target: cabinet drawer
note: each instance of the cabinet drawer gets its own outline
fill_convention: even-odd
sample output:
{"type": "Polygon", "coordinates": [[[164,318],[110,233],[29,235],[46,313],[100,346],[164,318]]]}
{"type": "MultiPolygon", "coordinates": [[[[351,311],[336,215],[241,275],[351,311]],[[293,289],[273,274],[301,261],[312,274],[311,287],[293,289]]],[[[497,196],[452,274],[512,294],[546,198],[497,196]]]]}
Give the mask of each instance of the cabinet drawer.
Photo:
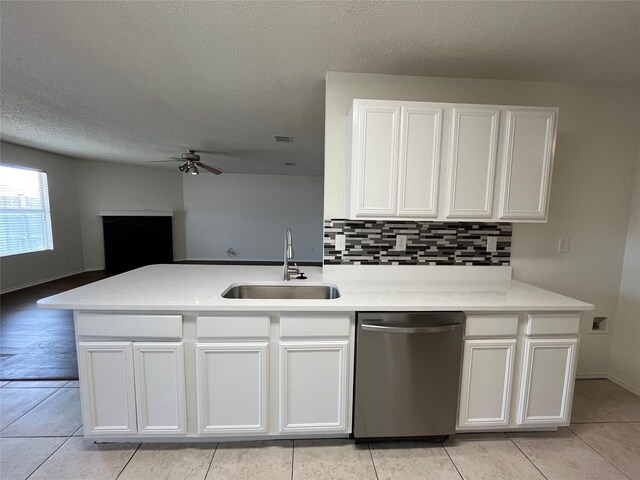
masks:
{"type": "Polygon", "coordinates": [[[576,335],[579,333],[580,319],[580,314],[570,313],[572,314],[529,314],[525,330],[527,335],[576,335]]]}
{"type": "Polygon", "coordinates": [[[348,337],[350,333],[350,316],[346,315],[326,316],[281,316],[280,333],[280,337],[326,337],[341,336],[348,337]]]}
{"type": "Polygon", "coordinates": [[[269,337],[270,325],[270,318],[266,315],[253,315],[251,316],[202,316],[197,318],[197,334],[198,338],[204,338],[253,337],[269,337]]]}
{"type": "Polygon", "coordinates": [[[466,320],[465,337],[482,336],[501,337],[505,336],[516,337],[518,328],[518,315],[468,315],[466,320]]]}
{"type": "Polygon", "coordinates": [[[108,314],[79,313],[76,317],[77,336],[109,337],[122,338],[161,338],[182,339],[182,317],[178,315],[142,315],[108,314]]]}

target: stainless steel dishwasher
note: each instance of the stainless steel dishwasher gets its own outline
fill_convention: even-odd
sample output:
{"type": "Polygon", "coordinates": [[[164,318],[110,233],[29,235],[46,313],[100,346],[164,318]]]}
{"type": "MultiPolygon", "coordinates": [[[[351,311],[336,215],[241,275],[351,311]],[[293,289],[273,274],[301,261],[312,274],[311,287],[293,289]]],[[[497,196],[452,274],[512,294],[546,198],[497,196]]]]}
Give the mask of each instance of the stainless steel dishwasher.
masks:
{"type": "Polygon", "coordinates": [[[414,313],[367,312],[357,314],[356,364],[354,408],[354,435],[356,439],[382,439],[412,437],[445,437],[455,432],[463,340],[463,326],[466,315],[462,312],[436,312],[414,313]]]}

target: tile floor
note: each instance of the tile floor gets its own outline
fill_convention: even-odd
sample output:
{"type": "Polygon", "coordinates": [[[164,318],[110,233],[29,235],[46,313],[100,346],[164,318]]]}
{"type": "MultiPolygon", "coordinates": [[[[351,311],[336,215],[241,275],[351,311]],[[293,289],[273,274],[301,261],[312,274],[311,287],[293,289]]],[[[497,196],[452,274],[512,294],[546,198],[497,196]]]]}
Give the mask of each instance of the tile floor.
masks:
{"type": "Polygon", "coordinates": [[[347,440],[317,440],[192,444],[96,444],[81,437],[81,420],[77,382],[1,382],[0,389],[1,430],[0,435],[0,479],[5,480],[65,480],[88,479],[94,480],[229,479],[332,479],[396,479],[400,480],[423,479],[557,479],[640,480],[640,398],[606,380],[585,380],[577,382],[572,425],[556,432],[458,435],[441,444],[408,443],[357,445],[347,440]]]}

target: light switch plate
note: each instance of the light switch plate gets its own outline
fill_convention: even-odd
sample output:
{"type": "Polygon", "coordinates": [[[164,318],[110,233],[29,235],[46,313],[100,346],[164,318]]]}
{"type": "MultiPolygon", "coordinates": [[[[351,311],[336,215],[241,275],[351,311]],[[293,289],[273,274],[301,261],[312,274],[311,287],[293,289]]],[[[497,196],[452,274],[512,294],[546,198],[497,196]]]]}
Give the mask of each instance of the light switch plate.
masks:
{"type": "Polygon", "coordinates": [[[487,237],[486,247],[486,251],[489,252],[496,252],[497,250],[497,242],[498,238],[495,236],[491,236],[487,237]]]}
{"type": "Polygon", "coordinates": [[[404,251],[406,250],[407,240],[407,236],[405,235],[397,235],[396,237],[396,241],[395,250],[398,251],[404,251]]]}
{"type": "Polygon", "coordinates": [[[570,244],[570,238],[568,237],[560,237],[558,243],[558,253],[567,253],[569,252],[570,244]]]}
{"type": "Polygon", "coordinates": [[[338,251],[345,251],[346,249],[346,235],[342,234],[337,234],[335,238],[335,249],[338,251]]]}

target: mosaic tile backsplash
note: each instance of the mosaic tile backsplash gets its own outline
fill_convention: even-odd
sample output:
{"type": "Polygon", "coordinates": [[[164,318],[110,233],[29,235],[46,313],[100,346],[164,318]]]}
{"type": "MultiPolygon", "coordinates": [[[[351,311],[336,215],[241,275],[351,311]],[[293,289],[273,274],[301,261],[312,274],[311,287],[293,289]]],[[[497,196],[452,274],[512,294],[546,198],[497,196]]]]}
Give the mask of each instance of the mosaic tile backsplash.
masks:
{"type": "Polygon", "coordinates": [[[363,220],[331,219],[324,222],[324,263],[328,264],[449,265],[487,265],[508,266],[510,261],[512,225],[508,223],[438,222],[414,221],[385,221],[363,220]],[[407,235],[407,246],[405,251],[395,251],[396,235],[407,235]],[[344,234],[346,238],[346,249],[342,251],[335,250],[335,239],[337,234],[344,234]],[[488,236],[497,236],[497,252],[487,252],[486,244],[488,236]]]}

